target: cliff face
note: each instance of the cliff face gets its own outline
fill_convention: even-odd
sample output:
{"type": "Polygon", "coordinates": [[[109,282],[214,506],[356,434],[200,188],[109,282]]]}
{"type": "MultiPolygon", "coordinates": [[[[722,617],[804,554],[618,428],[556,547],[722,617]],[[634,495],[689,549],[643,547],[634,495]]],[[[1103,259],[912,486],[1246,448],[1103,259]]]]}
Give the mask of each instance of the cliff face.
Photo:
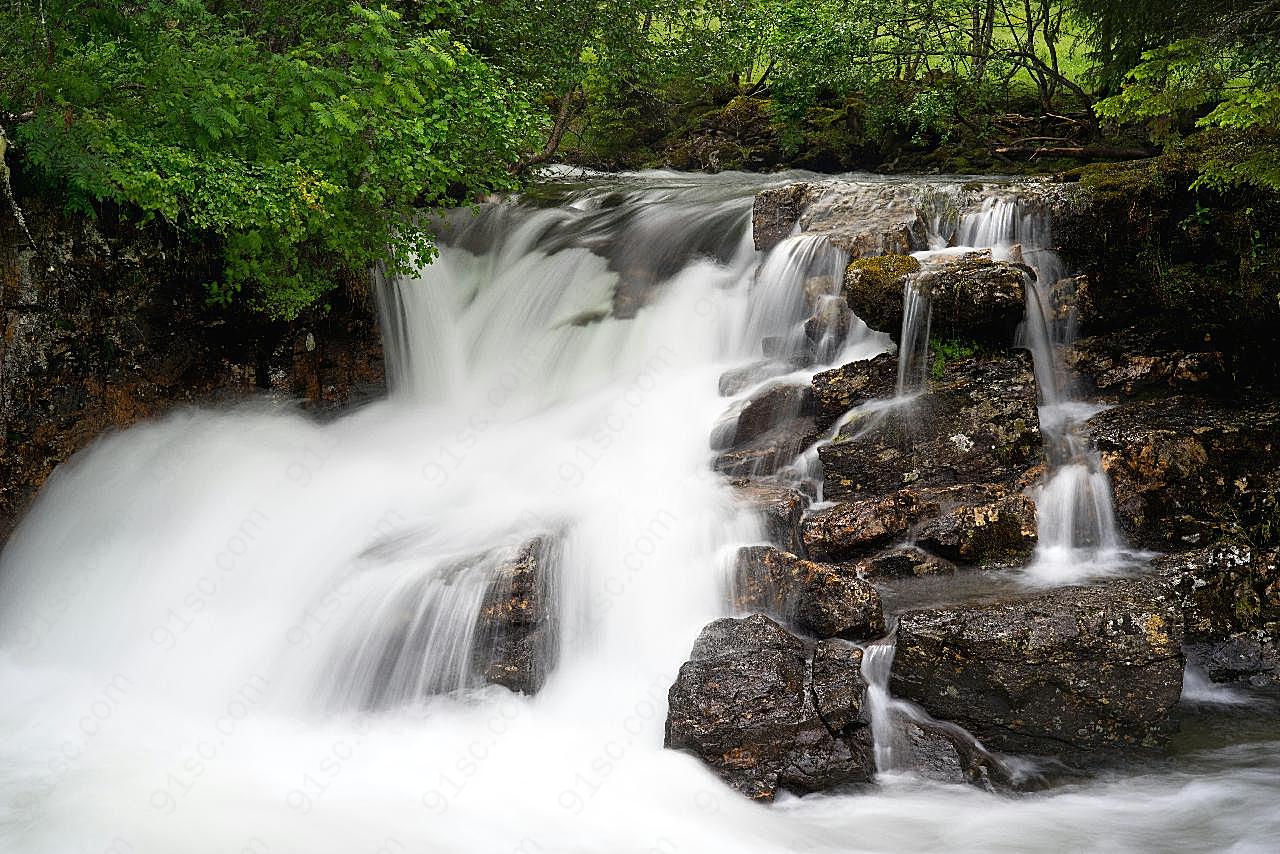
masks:
{"type": "Polygon", "coordinates": [[[0,541],[2,544],[51,470],[105,430],[122,428],[180,405],[269,393],[312,409],[347,404],[383,393],[382,353],[373,300],[366,283],[355,283],[333,295],[328,312],[304,316],[291,323],[272,323],[240,311],[206,307],[203,284],[216,270],[216,257],[202,246],[184,245],[161,229],[102,218],[97,220],[27,204],[26,217],[37,246],[30,246],[8,210],[0,211],[0,541]]]}

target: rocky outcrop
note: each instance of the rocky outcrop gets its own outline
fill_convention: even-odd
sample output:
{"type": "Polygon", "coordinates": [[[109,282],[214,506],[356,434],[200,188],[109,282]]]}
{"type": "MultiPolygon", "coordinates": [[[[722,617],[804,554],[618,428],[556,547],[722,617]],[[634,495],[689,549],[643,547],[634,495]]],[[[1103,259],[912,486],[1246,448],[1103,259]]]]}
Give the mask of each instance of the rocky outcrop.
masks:
{"type": "Polygon", "coordinates": [[[815,421],[819,429],[826,430],[848,411],[871,400],[890,398],[895,393],[897,374],[897,357],[891,354],[881,354],[871,359],[849,363],[834,369],[817,373],[811,381],[815,411],[815,421]]]}
{"type": "Polygon", "coordinates": [[[815,442],[819,436],[811,417],[800,417],[787,421],[746,443],[726,450],[716,456],[713,462],[714,469],[731,477],[760,477],[774,474],[788,465],[806,448],[815,442]]]}
{"type": "Polygon", "coordinates": [[[801,523],[801,533],[807,554],[814,560],[836,562],[855,560],[904,539],[915,523],[938,514],[939,505],[924,498],[915,490],[905,489],[885,496],[835,504],[812,512],[801,523]]]}
{"type": "Polygon", "coordinates": [[[1224,354],[1219,350],[1210,348],[1204,340],[1178,341],[1156,332],[1128,329],[1106,335],[1079,339],[1065,354],[1066,366],[1090,380],[1097,392],[1113,397],[1175,392],[1220,393],[1232,385],[1224,354]]]}
{"type": "Polygon", "coordinates": [[[731,786],[754,800],[771,801],[780,788],[802,794],[871,780],[875,771],[871,732],[865,709],[866,685],[860,674],[861,650],[821,641],[810,651],[804,643],[764,616],[757,615],[741,619],[719,619],[703,629],[670,690],[665,745],[669,748],[688,751],[710,766],[731,786]]]}
{"type": "Polygon", "coordinates": [[[952,561],[973,565],[983,565],[993,563],[1020,564],[1032,555],[1037,539],[1037,516],[1035,503],[1023,494],[1001,496],[996,501],[959,504],[926,524],[916,534],[916,541],[930,552],[952,561]]]}
{"type": "Polygon", "coordinates": [[[1266,548],[1280,544],[1280,417],[1280,402],[1258,397],[1251,405],[1239,407],[1182,395],[1125,403],[1091,418],[1087,424],[1112,483],[1119,521],[1132,543],[1166,552],[1232,539],[1246,539],[1266,548]]]}
{"type": "Polygon", "coordinates": [[[476,625],[473,669],[486,682],[503,686],[520,693],[534,694],[542,687],[548,673],[555,667],[558,648],[555,639],[554,599],[552,593],[556,554],[553,540],[545,535],[525,542],[508,558],[499,563],[484,597],[476,625]]]}
{"type": "Polygon", "coordinates": [[[762,191],[757,195],[753,204],[752,222],[754,243],[757,250],[764,251],[771,249],[792,233],[806,208],[825,192],[821,185],[801,182],[762,191]]]}
{"type": "MultiPolygon", "coordinates": [[[[948,362],[940,379],[931,381],[927,393],[911,403],[909,411],[895,410],[850,422],[832,442],[818,448],[824,475],[824,496],[836,500],[882,495],[907,485],[1015,482],[1023,472],[1039,463],[1041,452],[1036,386],[1029,358],[1024,353],[948,362]]],[[[834,398],[815,378],[815,396],[821,413],[835,410],[825,402],[834,398]]]]}
{"type": "Polygon", "coordinates": [[[39,248],[31,249],[8,215],[0,215],[0,480],[0,543],[51,470],[102,432],[162,414],[177,405],[218,400],[271,391],[314,407],[334,407],[367,399],[384,392],[382,353],[368,282],[355,280],[330,297],[331,311],[305,315],[290,323],[271,323],[235,309],[210,309],[203,284],[216,276],[218,260],[212,249],[178,242],[158,225],[138,226],[103,215],[95,220],[51,210],[27,201],[28,221],[39,248]]]}
{"type": "Polygon", "coordinates": [[[804,553],[800,532],[800,521],[804,509],[808,504],[808,498],[797,489],[780,483],[743,478],[733,481],[732,485],[739,501],[755,510],[762,518],[767,539],[779,548],[797,555],[804,553]]]}
{"type": "Polygon", "coordinates": [[[904,289],[908,284],[930,300],[933,334],[944,339],[974,340],[1001,346],[1009,345],[1024,313],[1026,266],[991,260],[988,253],[922,266],[914,257],[892,255],[854,260],[848,265],[843,285],[843,293],[852,311],[872,328],[889,333],[896,339],[901,329],[903,317],[904,289]]]}
{"type": "Polygon", "coordinates": [[[733,588],[733,603],[739,611],[764,611],[803,633],[822,639],[837,637],[848,640],[864,640],[884,635],[885,621],[878,593],[873,586],[859,578],[853,569],[842,565],[817,563],[771,547],[753,546],[740,549],[736,558],[733,588]]]}
{"type": "Polygon", "coordinates": [[[743,446],[759,439],[775,428],[796,419],[812,415],[813,409],[813,397],[811,389],[807,386],[779,384],[767,388],[752,396],[738,414],[732,445],[743,446]]]}
{"type": "Polygon", "coordinates": [[[1157,577],[1112,582],[1102,586],[1065,588],[988,603],[902,613],[890,686],[894,694],[920,704],[934,717],[960,724],[990,748],[1006,752],[1052,755],[1086,754],[1125,748],[1154,748],[1163,745],[1175,728],[1171,713],[1180,696],[1183,672],[1181,607],[1168,584],[1157,577]]]}
{"type": "Polygon", "coordinates": [[[884,550],[859,562],[858,567],[860,572],[870,579],[903,578],[949,575],[956,571],[956,566],[951,562],[918,548],[908,546],[884,550]]]}
{"type": "Polygon", "coordinates": [[[1280,682],[1280,554],[1275,550],[1260,552],[1246,545],[1222,544],[1158,559],[1154,565],[1169,582],[1182,607],[1188,656],[1215,681],[1246,679],[1258,685],[1280,682]]]}

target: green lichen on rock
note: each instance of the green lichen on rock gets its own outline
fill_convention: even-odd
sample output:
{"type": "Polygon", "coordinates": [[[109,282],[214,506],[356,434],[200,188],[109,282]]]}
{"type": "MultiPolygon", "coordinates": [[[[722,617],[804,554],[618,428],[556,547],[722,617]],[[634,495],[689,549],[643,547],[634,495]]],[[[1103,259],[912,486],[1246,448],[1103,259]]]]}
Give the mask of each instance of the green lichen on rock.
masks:
{"type": "Polygon", "coordinates": [[[855,259],[847,266],[844,277],[842,292],[851,310],[873,329],[895,332],[901,324],[902,296],[905,277],[920,271],[920,261],[908,255],[890,254],[855,259]]]}

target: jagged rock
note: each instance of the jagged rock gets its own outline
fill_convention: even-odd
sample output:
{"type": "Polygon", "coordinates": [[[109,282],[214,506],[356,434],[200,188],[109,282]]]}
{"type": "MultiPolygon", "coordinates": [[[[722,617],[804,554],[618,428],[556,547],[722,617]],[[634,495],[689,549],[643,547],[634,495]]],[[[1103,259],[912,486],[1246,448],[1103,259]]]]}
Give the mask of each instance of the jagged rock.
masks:
{"type": "Polygon", "coordinates": [[[822,639],[837,637],[849,640],[864,640],[884,635],[886,623],[876,588],[859,578],[853,569],[838,565],[813,562],[770,547],[754,546],[740,549],[736,559],[733,593],[735,607],[741,611],[765,611],[801,631],[822,639]]]}
{"type": "Polygon", "coordinates": [[[801,522],[801,532],[807,553],[813,560],[839,562],[855,559],[902,539],[916,522],[939,513],[939,505],[923,499],[916,491],[906,489],[878,498],[836,504],[813,512],[801,522]]]}
{"type": "Polygon", "coordinates": [[[1230,386],[1230,380],[1224,355],[1219,351],[1206,348],[1203,340],[1188,342],[1172,342],[1153,332],[1130,329],[1101,336],[1079,339],[1065,354],[1067,366],[1090,379],[1100,393],[1129,396],[1158,390],[1220,392],[1230,386]],[[1195,349],[1184,345],[1199,343],[1195,349]]]}
{"type": "Polygon", "coordinates": [[[794,554],[802,554],[803,546],[800,534],[800,524],[802,513],[808,502],[807,497],[797,489],[777,483],[739,478],[733,485],[739,500],[755,509],[760,515],[764,523],[767,538],[776,546],[794,554]]]}
{"type": "Polygon", "coordinates": [[[1031,555],[1037,540],[1037,520],[1035,503],[1023,495],[1009,495],[991,503],[958,505],[927,523],[916,534],[917,542],[926,549],[952,561],[968,564],[985,564],[995,562],[1021,562],[1031,555]]]}
{"type": "Polygon", "coordinates": [[[819,429],[826,430],[845,413],[856,406],[869,400],[892,397],[895,391],[897,374],[897,357],[891,354],[881,354],[871,359],[848,363],[838,368],[817,373],[811,381],[816,410],[815,421],[819,429]]]}
{"type": "Polygon", "coordinates": [[[847,182],[831,182],[820,186],[823,192],[815,194],[801,212],[798,222],[802,233],[823,236],[833,245],[855,258],[894,254],[901,255],[928,248],[928,231],[926,221],[920,209],[918,195],[910,188],[879,183],[859,184],[847,182]]]}
{"type": "Polygon", "coordinates": [[[916,547],[902,547],[883,551],[858,563],[860,570],[869,578],[896,578],[945,575],[954,574],[956,568],[953,563],[916,547]]]}
{"type": "Polygon", "coordinates": [[[875,771],[871,732],[863,710],[866,688],[859,671],[862,651],[820,642],[811,655],[801,641],[764,616],[756,615],[741,619],[720,619],[704,627],[670,691],[665,747],[689,751],[715,770],[728,784],[752,799],[771,801],[780,787],[800,794],[871,780],[875,771]]]}
{"type": "Polygon", "coordinates": [[[961,732],[955,732],[947,724],[907,719],[901,723],[900,736],[895,740],[894,749],[899,755],[896,765],[926,779],[944,783],[973,785],[992,791],[1013,786],[1013,780],[1001,763],[980,748],[961,732]]]}
{"type": "Polygon", "coordinates": [[[534,694],[541,688],[547,675],[555,667],[557,648],[555,640],[554,603],[551,593],[555,560],[554,545],[548,537],[537,537],[521,545],[514,555],[500,564],[485,595],[477,622],[473,667],[486,682],[505,686],[513,691],[534,694]]]}
{"type": "Polygon", "coordinates": [[[1159,559],[1153,564],[1170,583],[1180,602],[1185,622],[1189,656],[1216,682],[1247,678],[1263,682],[1280,680],[1280,554],[1275,551],[1259,552],[1246,545],[1222,544],[1159,559]]]}
{"type": "Polygon", "coordinates": [[[904,289],[907,278],[921,270],[920,262],[909,255],[884,255],[876,257],[858,258],[848,263],[842,285],[842,292],[851,310],[871,328],[889,333],[896,341],[900,333],[903,316],[904,289]]]}
{"type": "Polygon", "coordinates": [[[1087,421],[1105,470],[1111,478],[1118,518],[1133,544],[1168,551],[1208,545],[1218,541],[1245,538],[1265,548],[1280,544],[1280,453],[1280,402],[1262,398],[1245,407],[1234,407],[1185,395],[1151,400],[1134,401],[1104,411],[1087,421]]]}
{"type": "Polygon", "coordinates": [[[806,207],[823,194],[824,190],[820,185],[801,182],[761,191],[755,198],[752,215],[753,239],[757,250],[768,251],[792,233],[806,207]]]}
{"type": "MultiPolygon", "coordinates": [[[[835,500],[882,495],[907,485],[1012,482],[1040,461],[1041,447],[1036,386],[1029,356],[1021,353],[948,362],[941,378],[930,382],[928,392],[908,405],[868,415],[847,424],[833,442],[819,446],[818,453],[823,466],[824,497],[835,500]]],[[[840,398],[829,389],[836,384],[815,378],[815,393],[820,419],[835,409],[840,398]]]]}
{"type": "Polygon", "coordinates": [[[935,717],[957,723],[995,750],[1047,755],[1068,755],[1125,748],[1153,748],[1163,745],[1175,728],[1171,713],[1180,696],[1183,670],[1181,609],[1168,584],[1157,578],[1113,581],[1103,586],[1066,588],[988,603],[906,612],[900,618],[890,688],[895,695],[918,703],[935,717]]]}

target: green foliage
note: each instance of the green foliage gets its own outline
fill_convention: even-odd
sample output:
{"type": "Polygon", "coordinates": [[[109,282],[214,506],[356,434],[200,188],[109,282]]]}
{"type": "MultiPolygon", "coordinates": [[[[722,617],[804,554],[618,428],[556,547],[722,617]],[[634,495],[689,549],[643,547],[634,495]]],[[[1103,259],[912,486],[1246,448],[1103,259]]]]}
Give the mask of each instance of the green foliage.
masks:
{"type": "MultiPolygon", "coordinates": [[[[280,4],[279,19],[305,21],[274,49],[261,17],[254,19],[261,31],[240,27],[241,10],[225,16],[198,0],[152,0],[128,11],[49,2],[47,8],[52,48],[28,78],[0,92],[0,111],[34,114],[15,126],[26,169],[75,209],[91,212],[103,202],[161,219],[186,234],[215,239],[225,250],[222,277],[209,285],[215,303],[243,300],[273,317],[292,318],[342,279],[379,264],[404,273],[433,252],[420,208],[516,185],[510,168],[532,145],[538,128],[535,110],[498,72],[443,30],[407,26],[401,15],[385,7],[329,3],[280,4]]],[[[28,55],[40,56],[43,36],[26,24],[28,55]]]]}
{"type": "Polygon", "coordinates": [[[977,343],[968,341],[931,339],[930,347],[933,357],[930,368],[930,375],[932,379],[939,380],[943,378],[948,362],[953,362],[971,358],[979,353],[982,348],[977,343]]]}

